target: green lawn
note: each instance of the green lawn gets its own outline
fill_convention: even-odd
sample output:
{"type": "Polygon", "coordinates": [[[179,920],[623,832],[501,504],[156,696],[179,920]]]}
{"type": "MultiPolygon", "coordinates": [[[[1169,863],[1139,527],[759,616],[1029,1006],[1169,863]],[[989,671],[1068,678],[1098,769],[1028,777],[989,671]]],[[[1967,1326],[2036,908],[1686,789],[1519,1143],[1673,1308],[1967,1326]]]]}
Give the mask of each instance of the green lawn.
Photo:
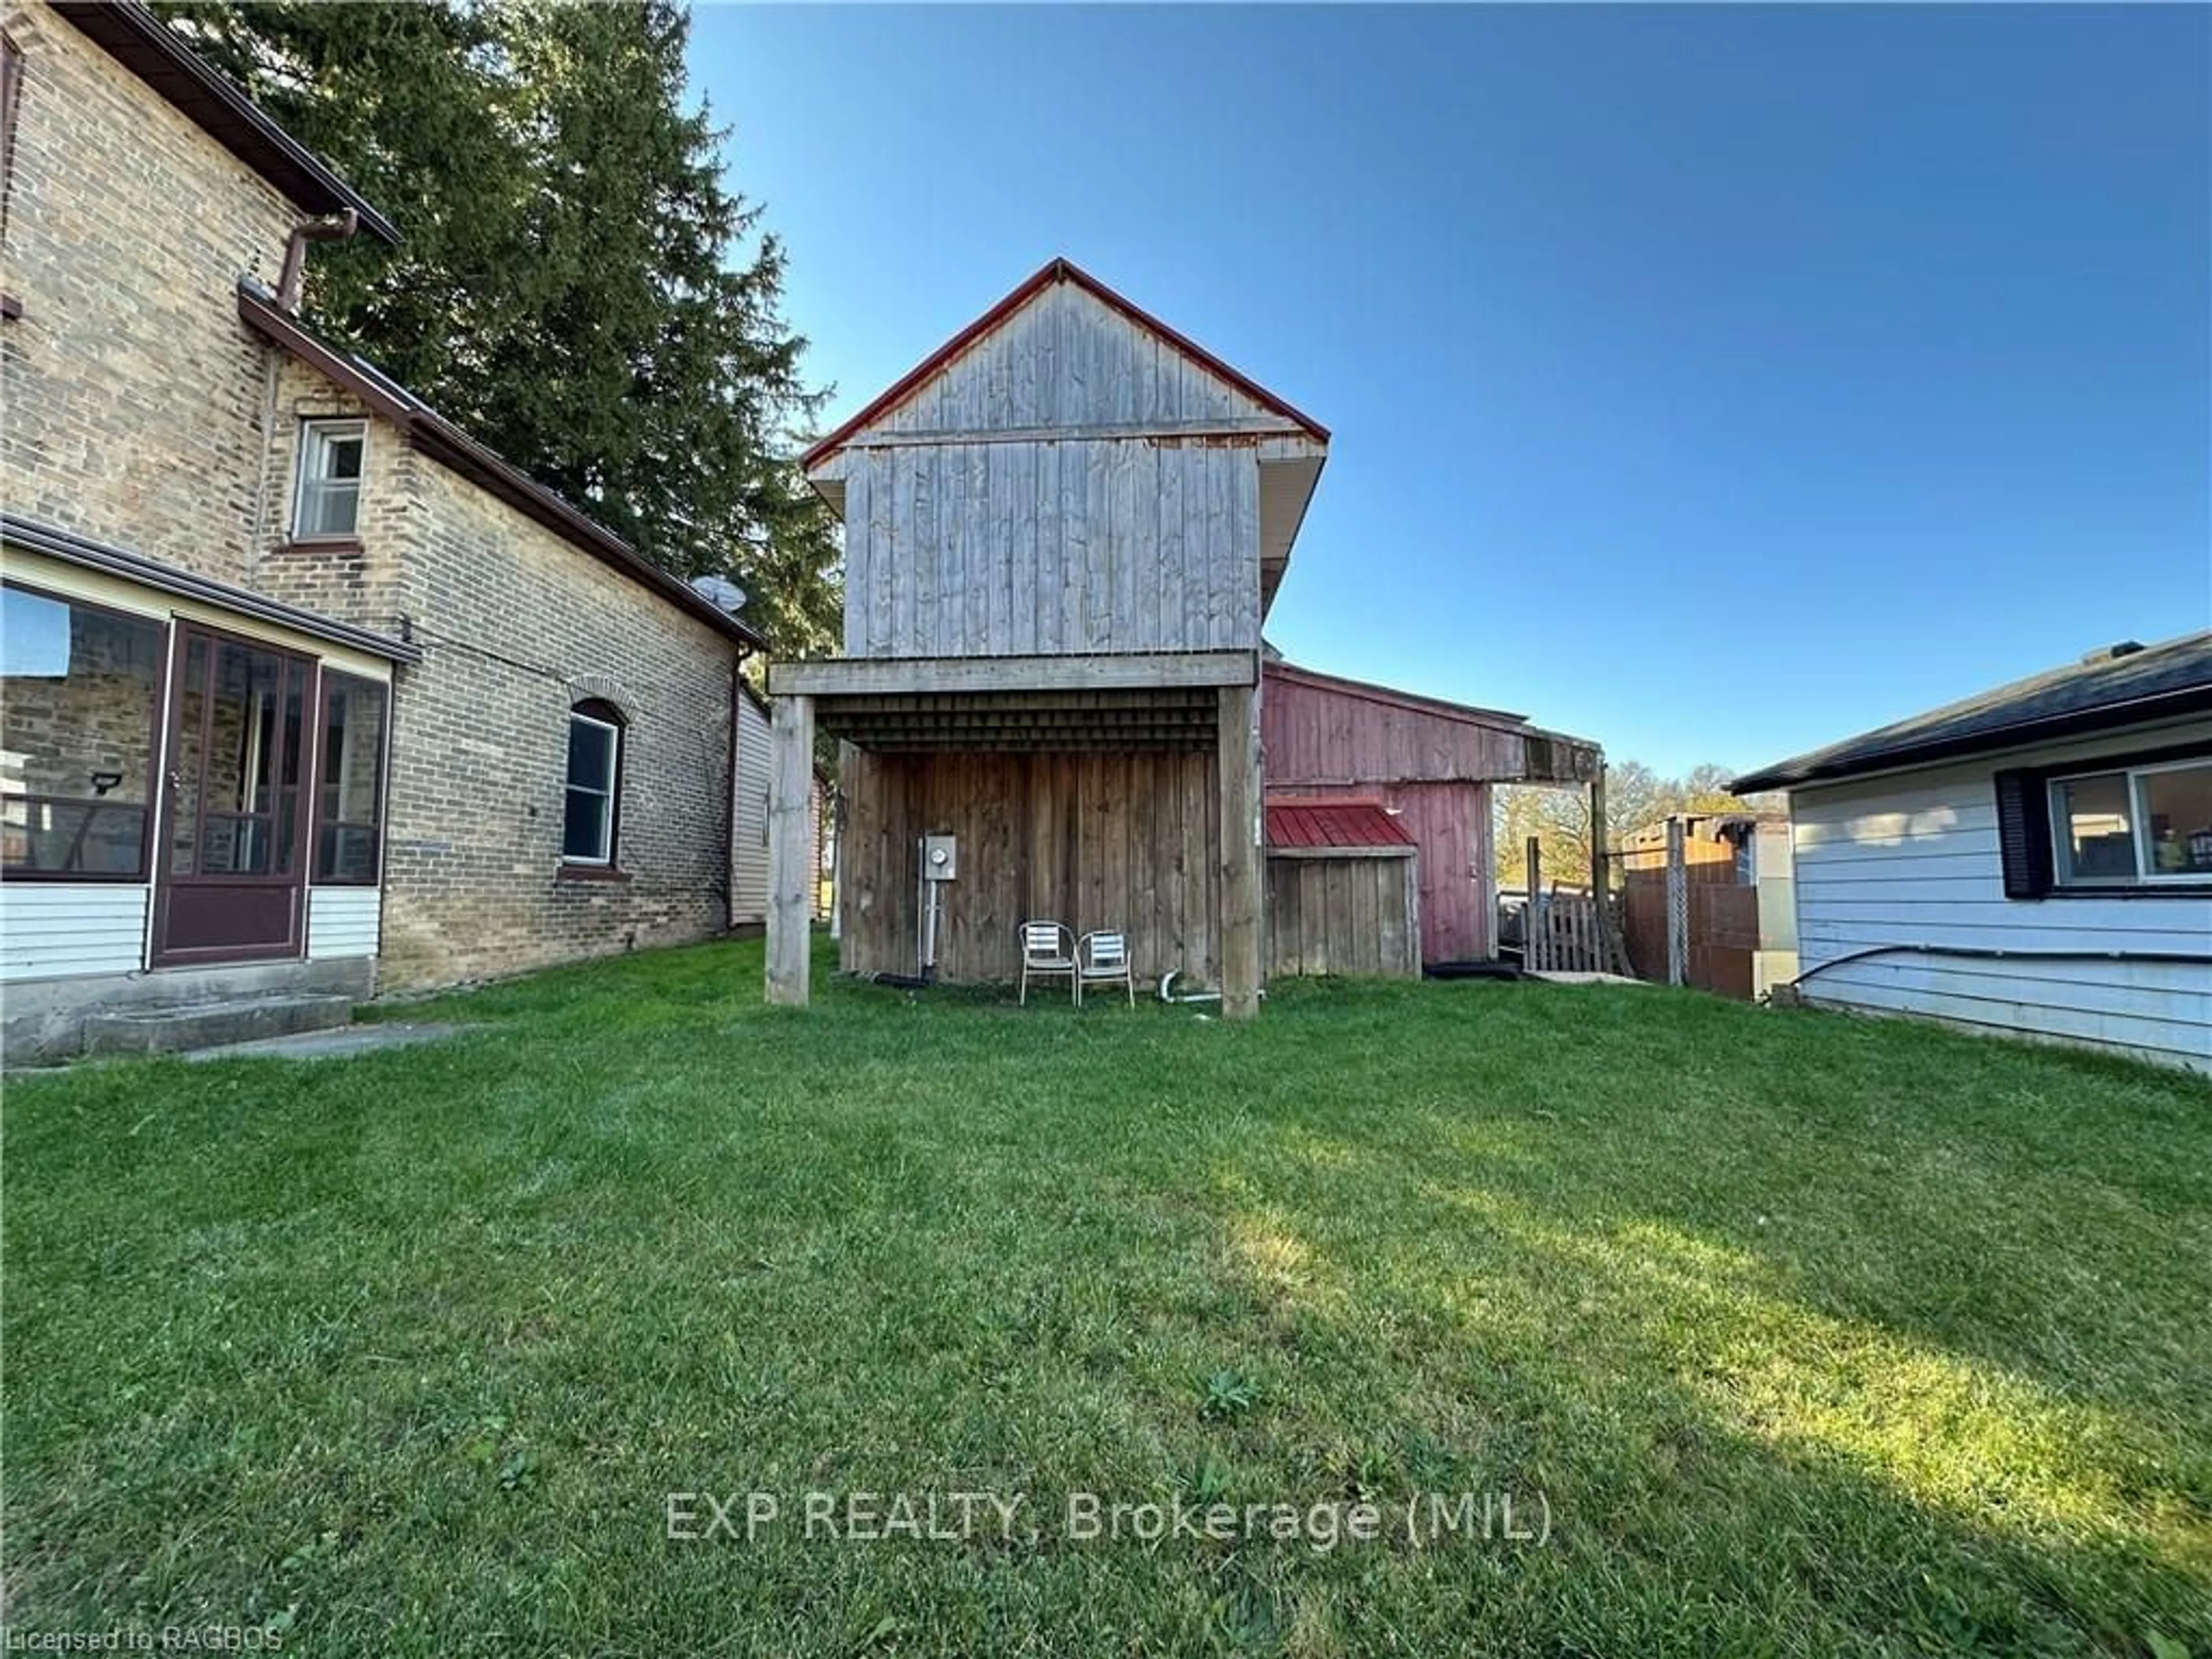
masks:
{"type": "MultiPolygon", "coordinates": [[[[1249,1027],[1152,1005],[1084,1010],[823,983],[808,1012],[762,1006],[759,945],[735,943],[553,973],[437,1006],[483,1028],[448,1045],[320,1064],[131,1062],[11,1085],[4,1118],[4,1590],[9,1632],[269,1625],[301,1654],[1126,1653],[1665,1655],[2212,1654],[2212,1087],[2179,1076],[1909,1025],[1756,1011],[1647,987],[1288,985],[1249,1027]],[[889,1510],[891,1497],[985,1492],[1022,1507],[957,1539],[807,1537],[810,1491],[889,1510]],[[1083,1492],[1111,1504],[1239,1505],[1228,1538],[1076,1536],[1066,1505],[1083,1492]],[[741,1535],[671,1539],[669,1493],[713,1493],[741,1535]],[[1492,1494],[1490,1528],[1439,1533],[1427,1495],[1492,1494]],[[1317,1546],[1364,1499],[1378,1506],[1380,1537],[1317,1546]],[[759,1489],[783,1510],[746,1542],[742,1494],[759,1489]],[[1273,1504],[1339,1506],[1274,1539],[1273,1504]]],[[[710,1531],[714,1511],[691,1500],[678,1528],[710,1531]]]]}

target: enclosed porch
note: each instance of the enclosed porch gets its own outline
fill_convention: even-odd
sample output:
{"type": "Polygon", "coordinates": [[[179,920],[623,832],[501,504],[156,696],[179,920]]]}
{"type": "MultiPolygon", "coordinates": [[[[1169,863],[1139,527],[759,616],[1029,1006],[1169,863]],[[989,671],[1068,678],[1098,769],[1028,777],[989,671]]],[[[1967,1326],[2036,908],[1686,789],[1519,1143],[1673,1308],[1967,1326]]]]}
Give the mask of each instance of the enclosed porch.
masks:
{"type": "Polygon", "coordinates": [[[368,994],[379,944],[383,816],[394,665],[416,655],[411,647],[46,526],[10,516],[0,520],[0,982],[6,986],[5,1051],[11,1064],[65,1056],[93,1045],[106,1020],[128,1038],[149,1010],[238,995],[368,994]]]}

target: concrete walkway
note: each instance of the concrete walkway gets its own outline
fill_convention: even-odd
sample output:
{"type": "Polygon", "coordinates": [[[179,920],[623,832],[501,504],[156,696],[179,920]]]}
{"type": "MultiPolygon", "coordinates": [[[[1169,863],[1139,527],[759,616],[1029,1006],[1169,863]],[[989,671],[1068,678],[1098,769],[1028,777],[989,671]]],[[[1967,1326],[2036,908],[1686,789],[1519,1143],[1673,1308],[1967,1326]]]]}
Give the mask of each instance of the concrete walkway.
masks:
{"type": "Polygon", "coordinates": [[[459,1024],[409,1023],[363,1024],[260,1039],[184,1052],[176,1057],[191,1061],[250,1058],[311,1060],[343,1057],[445,1040],[470,1028],[459,1024]]]}

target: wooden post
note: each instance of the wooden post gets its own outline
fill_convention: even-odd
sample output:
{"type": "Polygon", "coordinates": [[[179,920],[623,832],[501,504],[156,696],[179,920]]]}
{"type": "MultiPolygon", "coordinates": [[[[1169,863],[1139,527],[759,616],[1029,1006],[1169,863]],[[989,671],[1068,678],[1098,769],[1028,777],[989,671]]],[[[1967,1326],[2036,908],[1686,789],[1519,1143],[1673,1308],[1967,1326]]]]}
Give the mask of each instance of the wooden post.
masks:
{"type": "Polygon", "coordinates": [[[814,712],[811,696],[786,695],[775,699],[773,708],[769,833],[769,898],[767,921],[766,1000],[772,1005],[805,1006],[810,995],[811,930],[815,874],[811,830],[814,712]]]}
{"type": "Polygon", "coordinates": [[[1592,892],[1600,901],[1601,915],[1607,883],[1606,783],[1601,757],[1589,784],[1590,881],[1592,892]]]}
{"type": "Polygon", "coordinates": [[[1536,836],[1527,838],[1525,852],[1525,878],[1528,889],[1523,925],[1523,968],[1533,972],[1547,967],[1542,913],[1540,843],[1536,836]]]}
{"type": "Polygon", "coordinates": [[[851,757],[859,752],[852,744],[841,742],[838,748],[839,763],[836,787],[830,798],[832,863],[830,933],[833,941],[842,941],[843,934],[846,807],[845,783],[852,770],[851,757]]]}
{"type": "Polygon", "coordinates": [[[1254,720],[1255,695],[1251,685],[1220,687],[1218,696],[1218,783],[1219,824],[1221,1009],[1224,1018],[1249,1018],[1257,1012],[1261,975],[1261,798],[1254,720]]]}
{"type": "Polygon", "coordinates": [[[1684,823],[1680,815],[1670,815],[1666,822],[1666,876],[1668,983],[1677,986],[1686,983],[1687,960],[1687,901],[1684,823]]]}
{"type": "Polygon", "coordinates": [[[1616,918],[1610,904],[1609,881],[1611,866],[1607,849],[1607,825],[1605,763],[1601,753],[1589,787],[1591,845],[1591,883],[1597,939],[1597,968],[1601,971],[1629,973],[1625,940],[1615,925],[1616,918]]]}

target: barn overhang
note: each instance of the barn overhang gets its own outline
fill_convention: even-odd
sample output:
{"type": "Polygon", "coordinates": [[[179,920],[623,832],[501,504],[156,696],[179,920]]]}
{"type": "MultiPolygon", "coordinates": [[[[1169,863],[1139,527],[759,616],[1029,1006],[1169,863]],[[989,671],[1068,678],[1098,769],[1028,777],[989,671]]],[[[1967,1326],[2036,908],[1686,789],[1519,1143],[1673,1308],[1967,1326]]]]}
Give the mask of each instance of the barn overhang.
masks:
{"type": "Polygon", "coordinates": [[[890,753],[978,751],[1018,752],[1211,749],[1218,742],[1220,693],[1225,688],[1250,688],[1258,680],[1255,653],[1233,650],[1095,655],[827,659],[775,664],[769,674],[772,696],[808,698],[816,730],[870,751],[890,753]]]}
{"type": "Polygon", "coordinates": [[[1521,714],[1464,704],[1305,668],[1277,657],[1264,663],[1271,788],[1382,787],[1426,782],[1457,782],[1584,786],[1601,775],[1603,750],[1596,742],[1534,726],[1521,714]]]}

